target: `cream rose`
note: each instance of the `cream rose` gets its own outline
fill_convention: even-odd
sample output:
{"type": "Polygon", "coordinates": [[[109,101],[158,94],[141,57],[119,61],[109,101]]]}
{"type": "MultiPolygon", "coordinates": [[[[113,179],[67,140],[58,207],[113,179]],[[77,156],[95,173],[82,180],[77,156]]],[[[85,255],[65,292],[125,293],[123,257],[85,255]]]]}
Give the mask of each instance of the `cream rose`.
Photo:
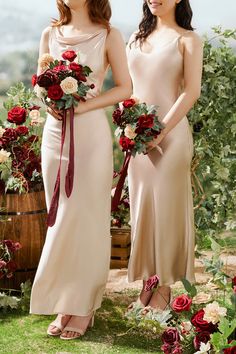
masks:
{"type": "Polygon", "coordinates": [[[3,163],[7,161],[10,155],[10,152],[5,151],[7,150],[1,149],[0,152],[0,163],[3,163]]]}
{"type": "Polygon", "coordinates": [[[42,55],[43,56],[39,58],[38,63],[39,66],[42,71],[44,71],[48,69],[49,69],[50,65],[54,60],[54,59],[50,54],[46,53],[42,55]]]}
{"type": "Polygon", "coordinates": [[[37,83],[34,88],[34,92],[35,92],[38,98],[43,99],[46,97],[47,93],[46,89],[42,87],[40,87],[37,83]]]}
{"type": "Polygon", "coordinates": [[[72,77],[68,77],[62,81],[60,85],[62,89],[65,94],[72,94],[77,92],[78,88],[78,84],[77,80],[72,77]]]}
{"type": "Polygon", "coordinates": [[[131,126],[131,125],[128,124],[125,129],[124,132],[125,136],[130,139],[134,139],[137,135],[134,130],[131,126]]]}
{"type": "Polygon", "coordinates": [[[193,304],[202,304],[206,303],[210,301],[212,297],[211,294],[203,293],[205,292],[201,292],[197,294],[193,299],[193,304]]]}
{"type": "Polygon", "coordinates": [[[211,346],[209,342],[208,341],[205,345],[205,343],[201,343],[200,346],[200,350],[194,353],[197,354],[208,354],[208,353],[211,348],[211,346]]]}
{"type": "Polygon", "coordinates": [[[30,119],[34,120],[38,120],[36,119],[40,118],[40,114],[39,110],[35,110],[37,109],[30,111],[29,115],[30,119]]]}
{"type": "Polygon", "coordinates": [[[213,322],[211,323],[215,324],[219,322],[221,317],[225,317],[227,313],[227,309],[219,306],[218,302],[214,301],[214,302],[207,305],[204,309],[204,315],[203,319],[208,322],[213,322]]]}
{"type": "Polygon", "coordinates": [[[0,139],[2,137],[5,131],[5,129],[0,126],[0,139]]]}

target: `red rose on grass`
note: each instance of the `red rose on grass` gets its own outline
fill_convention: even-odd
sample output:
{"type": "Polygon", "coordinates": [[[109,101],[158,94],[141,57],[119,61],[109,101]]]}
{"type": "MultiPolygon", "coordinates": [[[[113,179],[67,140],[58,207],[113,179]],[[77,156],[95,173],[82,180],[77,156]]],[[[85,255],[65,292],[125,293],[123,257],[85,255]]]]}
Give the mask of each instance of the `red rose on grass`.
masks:
{"type": "Polygon", "coordinates": [[[83,68],[82,70],[82,66],[74,62],[73,62],[69,64],[69,69],[73,71],[80,72],[82,72],[83,68]]]}
{"type": "Polygon", "coordinates": [[[129,108],[133,107],[136,103],[134,99],[127,99],[129,100],[125,100],[123,103],[123,107],[125,108],[129,108]]]}
{"type": "Polygon", "coordinates": [[[39,86],[44,88],[47,89],[51,86],[57,84],[58,82],[58,78],[55,72],[52,71],[54,70],[49,69],[45,71],[45,72],[38,76],[37,83],[39,86]]]}
{"type": "Polygon", "coordinates": [[[15,124],[19,125],[25,122],[26,120],[27,113],[26,109],[23,108],[19,106],[15,106],[17,107],[13,107],[8,113],[8,121],[15,124]]]}
{"type": "Polygon", "coordinates": [[[178,313],[185,311],[189,311],[191,307],[192,301],[193,300],[186,295],[184,294],[175,298],[171,306],[174,311],[178,313]]]}
{"type": "Polygon", "coordinates": [[[62,90],[60,85],[56,84],[57,85],[53,85],[48,88],[48,98],[52,99],[53,100],[60,100],[63,96],[64,95],[63,90],[62,90]]]}
{"type": "Polygon", "coordinates": [[[29,131],[28,127],[24,126],[20,126],[16,128],[15,131],[16,131],[18,135],[23,136],[27,135],[29,132],[29,131]]]}
{"type": "Polygon", "coordinates": [[[191,322],[195,327],[198,332],[205,331],[210,333],[214,333],[217,329],[217,325],[214,325],[211,321],[210,323],[206,321],[203,319],[204,315],[205,314],[203,309],[200,310],[192,316],[191,321],[191,322]]]}
{"type": "Polygon", "coordinates": [[[175,328],[167,328],[162,335],[161,340],[162,338],[163,343],[166,344],[172,345],[177,344],[180,340],[180,336],[178,330],[175,328]]]}
{"type": "Polygon", "coordinates": [[[232,277],[232,287],[236,286],[236,277],[235,275],[233,279],[232,277]]]}
{"type": "Polygon", "coordinates": [[[113,113],[112,118],[113,116],[113,123],[119,125],[121,124],[122,120],[122,115],[123,113],[120,108],[117,108],[113,113]]]}
{"type": "Polygon", "coordinates": [[[155,116],[152,114],[145,114],[140,116],[138,121],[138,125],[141,129],[152,128],[154,124],[154,120],[155,116]]]}
{"type": "Polygon", "coordinates": [[[210,333],[205,331],[203,331],[196,335],[193,341],[194,347],[197,350],[201,349],[200,348],[201,343],[205,343],[206,344],[210,339],[210,333]]]}
{"type": "Polygon", "coordinates": [[[119,143],[121,146],[123,151],[132,150],[132,149],[135,144],[136,143],[132,140],[128,138],[123,136],[123,137],[120,138],[119,143]]]}
{"type": "Polygon", "coordinates": [[[147,281],[145,285],[145,286],[144,290],[147,291],[149,291],[155,288],[157,288],[157,286],[159,283],[159,277],[157,275],[153,275],[155,276],[150,277],[147,281]]]}
{"type": "Polygon", "coordinates": [[[76,55],[75,51],[71,50],[67,50],[69,51],[65,51],[62,55],[62,58],[71,62],[75,61],[73,60],[77,57],[77,53],[76,55]]]}
{"type": "Polygon", "coordinates": [[[37,76],[38,75],[34,74],[31,79],[32,86],[34,87],[37,83],[37,76]]]}

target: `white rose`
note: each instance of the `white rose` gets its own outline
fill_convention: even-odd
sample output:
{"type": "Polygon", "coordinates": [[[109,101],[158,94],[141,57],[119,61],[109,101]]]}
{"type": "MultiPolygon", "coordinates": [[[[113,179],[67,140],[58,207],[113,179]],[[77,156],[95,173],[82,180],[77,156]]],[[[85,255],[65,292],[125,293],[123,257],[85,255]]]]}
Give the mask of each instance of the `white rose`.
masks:
{"type": "Polygon", "coordinates": [[[46,89],[41,87],[37,84],[36,84],[34,88],[34,90],[38,98],[43,99],[46,97],[47,93],[46,89]]]}
{"type": "Polygon", "coordinates": [[[204,309],[204,315],[203,319],[208,322],[213,322],[211,323],[215,324],[219,322],[221,317],[225,317],[227,313],[227,309],[223,307],[220,307],[218,303],[215,301],[212,303],[207,305],[204,309]]]}
{"type": "Polygon", "coordinates": [[[35,120],[36,120],[40,117],[40,113],[39,110],[33,109],[35,110],[30,111],[29,115],[30,119],[35,120]]]}
{"type": "Polygon", "coordinates": [[[130,139],[134,139],[137,135],[134,130],[131,126],[131,125],[128,124],[125,129],[124,132],[125,136],[130,139]]]}
{"type": "Polygon", "coordinates": [[[72,77],[68,77],[62,81],[60,85],[62,89],[65,94],[72,94],[77,92],[78,88],[78,84],[77,80],[72,77]]]}
{"type": "Polygon", "coordinates": [[[5,151],[7,150],[1,149],[0,152],[0,163],[3,163],[7,161],[10,155],[10,152],[5,151]]]}
{"type": "Polygon", "coordinates": [[[206,303],[210,301],[212,297],[211,294],[203,293],[205,292],[201,292],[197,294],[193,299],[193,304],[201,304],[206,303]]]}
{"type": "Polygon", "coordinates": [[[54,60],[54,58],[48,53],[46,53],[42,55],[43,56],[38,59],[38,64],[41,70],[43,71],[47,70],[50,66],[50,62],[51,64],[54,60]]]}
{"type": "Polygon", "coordinates": [[[0,126],[0,139],[2,137],[5,131],[5,129],[0,126]]]}
{"type": "Polygon", "coordinates": [[[182,322],[181,325],[182,332],[190,332],[190,331],[192,327],[192,325],[190,321],[185,321],[187,322],[182,322]]]}
{"type": "Polygon", "coordinates": [[[200,350],[194,353],[195,354],[208,354],[208,353],[211,348],[211,346],[209,342],[205,343],[207,344],[201,342],[200,346],[200,350]]]}

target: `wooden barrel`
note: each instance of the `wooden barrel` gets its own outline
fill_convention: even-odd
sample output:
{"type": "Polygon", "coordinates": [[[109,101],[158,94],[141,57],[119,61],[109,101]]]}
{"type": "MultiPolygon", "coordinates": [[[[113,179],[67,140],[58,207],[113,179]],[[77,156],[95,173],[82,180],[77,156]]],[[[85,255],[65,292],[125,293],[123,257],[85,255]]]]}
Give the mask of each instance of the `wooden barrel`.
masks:
{"type": "Polygon", "coordinates": [[[128,228],[111,228],[112,244],[111,253],[110,268],[112,269],[116,269],[127,268],[129,260],[131,248],[131,230],[128,228]]]}
{"type": "Polygon", "coordinates": [[[20,242],[22,248],[15,253],[14,260],[17,264],[18,268],[11,279],[0,279],[0,288],[19,289],[21,283],[29,279],[33,281],[38,264],[45,239],[47,227],[46,224],[46,217],[47,215],[44,191],[39,191],[26,194],[6,194],[0,196],[0,239],[10,239],[15,242],[20,242]]]}

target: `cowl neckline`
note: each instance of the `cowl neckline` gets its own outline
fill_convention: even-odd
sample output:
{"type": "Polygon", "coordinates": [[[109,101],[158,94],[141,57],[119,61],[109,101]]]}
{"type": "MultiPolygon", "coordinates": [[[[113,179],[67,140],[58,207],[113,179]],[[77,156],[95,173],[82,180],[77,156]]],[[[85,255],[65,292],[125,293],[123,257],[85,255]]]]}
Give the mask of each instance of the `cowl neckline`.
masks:
{"type": "Polygon", "coordinates": [[[80,43],[85,42],[89,40],[99,36],[100,34],[104,34],[107,33],[107,29],[106,28],[102,28],[97,30],[92,33],[85,33],[79,34],[72,36],[64,36],[59,27],[55,27],[55,32],[57,40],[62,44],[67,44],[69,43],[71,45],[80,43]]]}

